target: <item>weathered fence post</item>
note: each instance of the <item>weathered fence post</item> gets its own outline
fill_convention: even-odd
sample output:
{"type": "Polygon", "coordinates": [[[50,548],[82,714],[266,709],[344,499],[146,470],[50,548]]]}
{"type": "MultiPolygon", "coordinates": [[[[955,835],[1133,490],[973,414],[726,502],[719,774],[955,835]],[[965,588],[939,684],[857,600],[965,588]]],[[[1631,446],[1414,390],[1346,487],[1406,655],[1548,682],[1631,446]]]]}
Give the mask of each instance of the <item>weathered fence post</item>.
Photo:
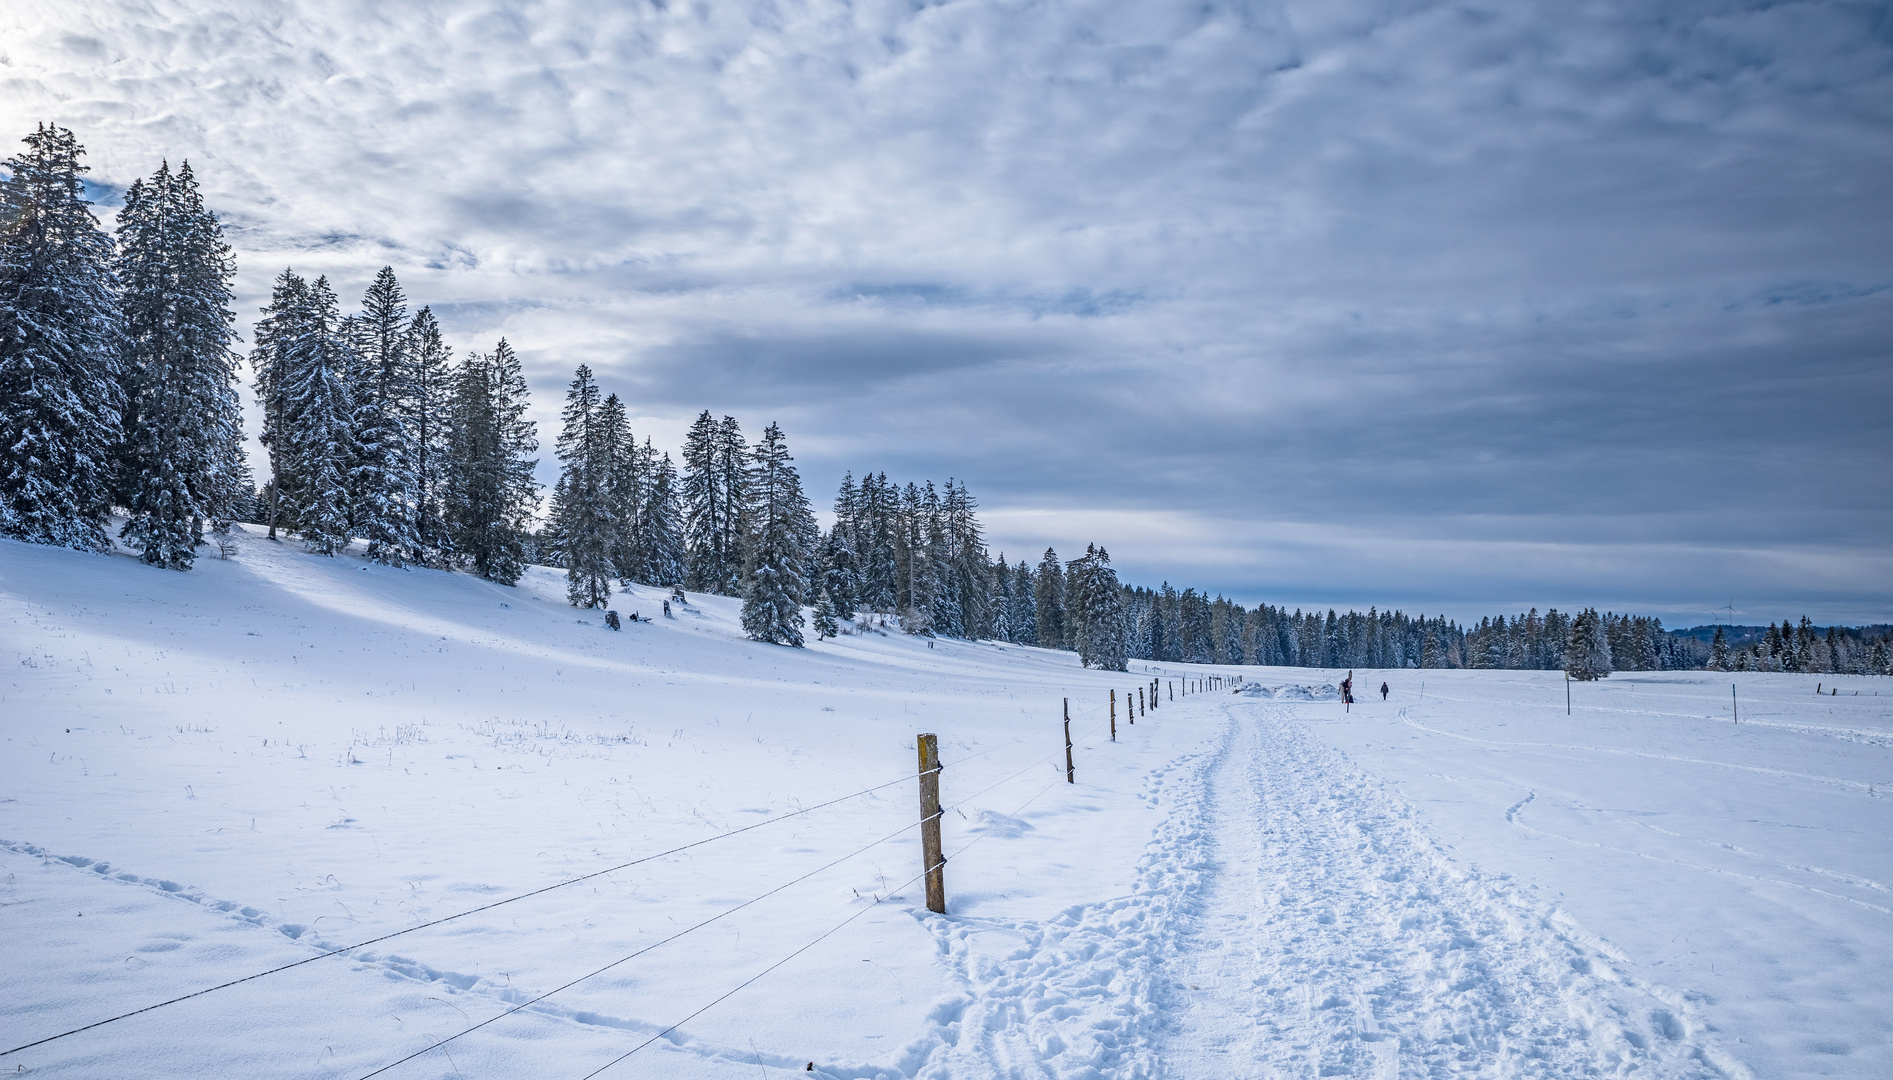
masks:
{"type": "Polygon", "coordinates": [[[946,913],[940,819],[942,814],[939,792],[939,775],[941,770],[935,734],[918,735],[920,806],[922,815],[921,830],[925,876],[926,904],[930,911],[942,914],[946,913]]]}
{"type": "Polygon", "coordinates": [[[1116,706],[1117,702],[1115,688],[1110,691],[1110,704],[1109,708],[1110,726],[1110,735],[1111,741],[1116,742],[1116,706]]]}
{"type": "Polygon", "coordinates": [[[1075,783],[1075,766],[1073,761],[1072,744],[1070,734],[1069,699],[1064,698],[1064,726],[1065,750],[1067,765],[1067,775],[1068,783],[1075,783]]]}

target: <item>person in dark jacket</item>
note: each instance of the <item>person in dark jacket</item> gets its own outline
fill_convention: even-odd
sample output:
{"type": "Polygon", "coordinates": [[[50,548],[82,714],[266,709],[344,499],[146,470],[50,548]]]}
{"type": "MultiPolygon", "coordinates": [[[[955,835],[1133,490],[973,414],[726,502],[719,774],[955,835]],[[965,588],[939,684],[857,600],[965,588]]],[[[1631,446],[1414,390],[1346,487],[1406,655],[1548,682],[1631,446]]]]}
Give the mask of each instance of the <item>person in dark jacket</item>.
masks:
{"type": "Polygon", "coordinates": [[[1383,697],[1383,701],[1387,700],[1389,692],[1389,686],[1384,680],[1380,690],[1383,697]]]}

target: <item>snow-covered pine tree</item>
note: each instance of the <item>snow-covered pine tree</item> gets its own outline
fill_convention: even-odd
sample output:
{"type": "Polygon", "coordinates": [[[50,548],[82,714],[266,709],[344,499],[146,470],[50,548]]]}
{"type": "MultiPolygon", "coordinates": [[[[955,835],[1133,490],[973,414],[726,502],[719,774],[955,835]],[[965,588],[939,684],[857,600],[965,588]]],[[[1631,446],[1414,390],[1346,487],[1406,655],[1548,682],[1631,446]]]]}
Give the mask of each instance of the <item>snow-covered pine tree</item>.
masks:
{"type": "Polygon", "coordinates": [[[859,586],[859,575],[852,540],[843,520],[838,518],[836,524],[822,541],[821,575],[824,594],[829,597],[837,618],[846,621],[854,620],[859,586]]]}
{"type": "Polygon", "coordinates": [[[109,548],[106,525],[113,488],[113,455],[122,437],[122,340],[112,267],[112,240],[98,226],[83,192],[83,149],[69,130],[43,123],[24,140],[27,150],[4,161],[8,177],[0,183],[0,536],[91,551],[109,548]]]}
{"type": "Polygon", "coordinates": [[[1592,608],[1587,608],[1572,620],[1569,639],[1564,658],[1564,669],[1571,678],[1581,681],[1593,681],[1608,676],[1613,669],[1608,627],[1605,619],[1592,608]]]}
{"type": "Polygon", "coordinates": [[[409,322],[405,295],[391,267],[383,266],[364,296],[362,313],[348,324],[354,352],[350,375],[352,457],[349,467],[349,507],[353,531],[366,540],[368,557],[375,562],[402,566],[420,544],[413,519],[414,487],[414,432],[409,415],[412,407],[411,362],[407,354],[409,322]]]}
{"type": "Polygon", "coordinates": [[[902,579],[896,490],[884,473],[865,475],[859,487],[853,528],[861,583],[857,604],[860,610],[891,614],[898,610],[902,579]]]}
{"type": "Polygon", "coordinates": [[[1063,566],[1053,548],[1047,547],[1035,574],[1035,600],[1037,635],[1037,642],[1040,646],[1055,649],[1064,649],[1068,647],[1065,618],[1067,585],[1063,566]]]}
{"type": "Polygon", "coordinates": [[[717,428],[715,455],[718,483],[722,490],[721,508],[722,516],[716,530],[723,550],[718,562],[722,569],[714,591],[723,595],[737,595],[743,592],[743,568],[745,556],[746,517],[750,502],[748,491],[752,452],[735,417],[725,414],[717,428]]]}
{"type": "Polygon", "coordinates": [[[286,443],[291,472],[299,481],[295,496],[301,535],[308,551],[331,556],[349,544],[348,467],[354,457],[350,425],[351,407],[345,375],[354,362],[334,295],[325,276],[311,284],[305,296],[306,308],[297,322],[297,336],[288,344],[281,371],[286,443]]]}
{"type": "Polygon", "coordinates": [[[450,353],[430,308],[422,306],[406,327],[403,354],[406,360],[406,398],[403,418],[412,452],[412,517],[415,545],[409,557],[417,563],[445,566],[452,562],[452,542],[445,518],[444,499],[450,475],[451,415],[453,396],[453,376],[450,353]]]}
{"type": "Polygon", "coordinates": [[[812,626],[818,636],[818,641],[838,636],[839,632],[834,606],[825,589],[814,604],[812,626]]]}
{"type": "Polygon", "coordinates": [[[797,647],[803,644],[801,607],[808,595],[807,552],[802,548],[810,510],[779,425],[771,423],[756,446],[746,484],[748,503],[745,534],[744,595],[741,618],[746,634],[756,640],[797,647]]]}
{"type": "Polygon", "coordinates": [[[263,414],[260,441],[268,453],[271,475],[263,493],[269,539],[276,540],[278,527],[294,528],[294,493],[300,483],[292,473],[287,434],[287,405],[283,390],[294,342],[301,336],[301,322],[308,310],[308,287],[306,281],[288,268],[274,282],[269,304],[261,309],[263,317],[254,328],[251,361],[257,400],[263,414]]]}
{"type": "Polygon", "coordinates": [[[1115,671],[1126,671],[1128,664],[1122,590],[1105,550],[1088,544],[1086,556],[1069,564],[1066,571],[1066,584],[1069,600],[1068,610],[1075,646],[1083,666],[1115,671]]]}
{"type": "Polygon", "coordinates": [[[1029,564],[1022,558],[1013,569],[1013,588],[1012,592],[1014,641],[1028,645],[1039,645],[1035,592],[1035,577],[1029,564]]]}
{"type": "Polygon", "coordinates": [[[688,576],[685,583],[694,591],[718,592],[717,584],[726,577],[725,559],[727,554],[720,528],[727,516],[722,505],[725,494],[718,461],[719,427],[706,408],[687,430],[682,451],[683,474],[680,494],[688,556],[688,576]]]}
{"type": "Polygon", "coordinates": [[[537,441],[533,423],[525,417],[529,405],[528,390],[516,355],[503,337],[491,355],[470,354],[455,374],[449,489],[443,501],[457,558],[482,577],[507,585],[515,584],[523,572],[525,548],[537,499],[533,474],[537,441]]]}
{"type": "Polygon", "coordinates": [[[624,583],[646,580],[642,562],[641,526],[639,515],[642,499],[639,448],[631,432],[623,403],[615,394],[608,394],[599,407],[597,418],[601,475],[600,483],[608,541],[609,562],[613,574],[624,583]]]}
{"type": "Polygon", "coordinates": [[[1012,592],[1013,583],[1010,565],[1002,550],[994,564],[987,569],[988,609],[991,613],[990,634],[994,640],[1010,642],[1015,640],[1012,618],[1014,610],[1012,592]]]}
{"type": "MultiPolygon", "coordinates": [[[[669,454],[665,453],[652,469],[641,514],[650,576],[649,584],[666,586],[683,584],[687,571],[687,559],[683,527],[684,516],[679,500],[679,477],[669,454]]],[[[651,455],[650,440],[647,436],[645,452],[648,459],[651,455]]]]}
{"type": "Polygon", "coordinates": [[[975,640],[994,638],[991,581],[982,527],[975,513],[978,503],[966,485],[949,478],[942,501],[945,534],[947,539],[946,584],[956,595],[960,624],[960,636],[975,640]]]}
{"type": "Polygon", "coordinates": [[[230,282],[235,270],[216,218],[204,206],[187,162],[174,175],[165,163],[150,178],[133,182],[118,219],[121,318],[127,346],[127,398],[123,485],[131,515],[120,535],[132,541],[147,564],[178,570],[190,569],[207,519],[230,520],[239,492],[248,488],[247,470],[240,470],[241,416],[235,391],[234,316],[230,308],[230,282]]]}
{"type": "Polygon", "coordinates": [[[600,392],[588,366],[581,364],[576,370],[562,415],[563,429],[557,443],[557,454],[563,465],[558,491],[560,497],[558,519],[562,559],[567,571],[568,601],[577,608],[606,607],[610,594],[609,580],[613,572],[613,530],[606,502],[605,484],[610,465],[600,418],[600,392]]]}

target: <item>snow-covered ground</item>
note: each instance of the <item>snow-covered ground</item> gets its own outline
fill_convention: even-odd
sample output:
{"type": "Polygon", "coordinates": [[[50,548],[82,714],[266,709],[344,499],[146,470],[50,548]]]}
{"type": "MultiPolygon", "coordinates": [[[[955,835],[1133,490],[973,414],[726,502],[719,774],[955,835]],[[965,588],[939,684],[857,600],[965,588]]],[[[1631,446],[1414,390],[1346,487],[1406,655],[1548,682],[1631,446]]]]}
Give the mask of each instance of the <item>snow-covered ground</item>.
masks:
{"type": "MultiPolygon", "coordinates": [[[[1742,725],[1730,723],[1727,675],[1624,675],[1575,689],[1570,717],[1556,672],[1360,672],[1357,684],[1394,690],[1344,710],[1325,671],[1224,668],[1260,689],[1184,696],[1130,722],[1122,699],[1153,674],[1084,672],[1069,653],[869,634],[788,650],[742,640],[734,602],[710,598],[616,634],[564,604],[557,572],[536,570],[515,590],[456,575],[312,557],[253,536],[189,574],[0,541],[0,1050],[481,907],[486,909],[1,1056],[0,1072],[63,1076],[367,1077],[509,1077],[814,1075],[836,1077],[1893,1076],[1893,812],[1893,682],[1794,676],[1739,675],[1742,725]],[[928,914],[919,885],[915,734],[940,734],[949,915],[928,914]],[[1070,698],[1078,783],[1065,784],[1060,706],[1070,698]],[[1117,742],[1108,741],[1107,692],[1119,694],[1117,742]]],[[[614,606],[652,616],[662,594],[636,589],[614,606]]]]}

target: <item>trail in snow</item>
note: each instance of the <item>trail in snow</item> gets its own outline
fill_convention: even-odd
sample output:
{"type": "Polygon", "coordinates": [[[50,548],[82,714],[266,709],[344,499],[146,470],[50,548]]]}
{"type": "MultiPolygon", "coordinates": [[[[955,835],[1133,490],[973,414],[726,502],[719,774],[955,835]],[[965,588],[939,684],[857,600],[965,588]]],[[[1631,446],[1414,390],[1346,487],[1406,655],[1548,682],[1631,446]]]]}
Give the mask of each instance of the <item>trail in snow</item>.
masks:
{"type": "Polygon", "coordinates": [[[1179,1077],[1396,1076],[1710,1076],[1744,1072],[1705,1041],[1685,1002],[1626,983],[1602,951],[1548,911],[1536,911],[1506,883],[1455,866],[1415,824],[1411,810],[1353,769],[1342,754],[1315,743],[1285,709],[1232,708],[1240,731],[1208,782],[1210,872],[1185,920],[1159,995],[1173,1019],[1160,1053],[1167,1075],[1179,1077]]]}
{"type": "Polygon", "coordinates": [[[964,997],[935,1011],[940,1042],[918,1073],[924,1077],[1093,1078],[1452,1077],[1747,1077],[1747,1070],[1719,1048],[1682,996],[1628,980],[1611,949],[1500,879],[1456,866],[1415,824],[1412,810],[1304,733],[1288,707],[1247,703],[1223,706],[1230,724],[1218,749],[1178,761],[1151,781],[1150,796],[1170,803],[1171,813],[1150,844],[1133,894],[1069,908],[1050,921],[929,919],[945,960],[967,988],[964,997]]]}

